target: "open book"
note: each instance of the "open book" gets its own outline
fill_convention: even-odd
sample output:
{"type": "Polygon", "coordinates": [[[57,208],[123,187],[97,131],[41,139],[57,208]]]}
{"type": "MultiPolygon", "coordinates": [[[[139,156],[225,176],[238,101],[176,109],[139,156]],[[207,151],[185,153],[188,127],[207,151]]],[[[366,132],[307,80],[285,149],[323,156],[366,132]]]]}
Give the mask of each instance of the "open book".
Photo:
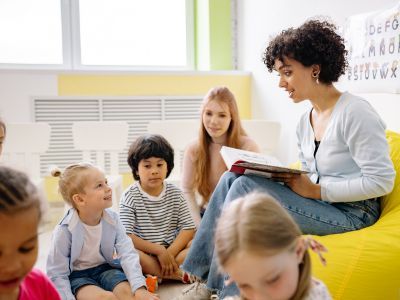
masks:
{"type": "Polygon", "coordinates": [[[253,174],[262,176],[267,177],[271,177],[271,173],[297,173],[295,174],[307,173],[307,171],[283,167],[279,160],[272,156],[244,150],[223,146],[220,151],[222,157],[229,171],[234,172],[240,174],[253,174]]]}

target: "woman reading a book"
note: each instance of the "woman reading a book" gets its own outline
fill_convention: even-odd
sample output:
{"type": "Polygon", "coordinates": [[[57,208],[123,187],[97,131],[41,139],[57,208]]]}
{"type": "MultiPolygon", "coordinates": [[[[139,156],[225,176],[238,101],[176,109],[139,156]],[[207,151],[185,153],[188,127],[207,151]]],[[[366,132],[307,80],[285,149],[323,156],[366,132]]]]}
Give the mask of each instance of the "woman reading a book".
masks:
{"type": "MultiPolygon", "coordinates": [[[[356,230],[372,225],[378,219],[380,211],[378,198],[390,192],[393,186],[395,174],[389,155],[388,146],[385,136],[385,124],[369,103],[357,96],[337,90],[333,84],[345,71],[347,64],[345,47],[342,38],[335,31],[335,26],[325,21],[311,20],[296,28],[290,28],[282,32],[271,41],[265,51],[263,60],[269,71],[276,71],[280,77],[279,86],[285,90],[294,103],[310,100],[312,106],[300,119],[297,129],[299,157],[303,168],[309,174],[298,174],[280,173],[269,179],[253,175],[239,175],[228,171],[223,175],[210,199],[210,202],[183,266],[184,270],[207,281],[206,285],[200,284],[185,294],[198,295],[198,299],[202,299],[216,290],[221,296],[237,294],[238,290],[234,284],[224,286],[225,277],[218,273],[218,268],[215,260],[213,235],[216,222],[224,205],[252,191],[266,192],[279,201],[294,218],[304,234],[326,235],[356,230]]],[[[180,299],[191,299],[186,296],[180,299]]]]}
{"type": "Polygon", "coordinates": [[[226,87],[213,87],[205,96],[202,104],[201,119],[201,123],[198,139],[189,144],[185,152],[183,161],[182,182],[182,188],[185,197],[190,203],[196,225],[198,226],[207,205],[210,196],[214,190],[220,178],[227,168],[219,152],[222,146],[230,146],[230,147],[259,152],[258,146],[246,133],[242,127],[235,98],[232,92],[226,87]],[[201,198],[202,203],[199,206],[196,201],[196,192],[201,198]]]}

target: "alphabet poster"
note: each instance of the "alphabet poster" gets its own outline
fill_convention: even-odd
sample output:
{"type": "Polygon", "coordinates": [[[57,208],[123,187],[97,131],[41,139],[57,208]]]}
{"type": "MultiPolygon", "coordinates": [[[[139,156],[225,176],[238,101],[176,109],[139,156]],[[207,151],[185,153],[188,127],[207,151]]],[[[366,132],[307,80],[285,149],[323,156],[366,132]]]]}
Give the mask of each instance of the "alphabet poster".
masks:
{"type": "Polygon", "coordinates": [[[400,93],[400,3],[393,8],[359,15],[352,16],[347,19],[343,29],[343,34],[348,52],[348,59],[349,65],[344,80],[350,91],[363,92],[373,92],[400,93]]]}

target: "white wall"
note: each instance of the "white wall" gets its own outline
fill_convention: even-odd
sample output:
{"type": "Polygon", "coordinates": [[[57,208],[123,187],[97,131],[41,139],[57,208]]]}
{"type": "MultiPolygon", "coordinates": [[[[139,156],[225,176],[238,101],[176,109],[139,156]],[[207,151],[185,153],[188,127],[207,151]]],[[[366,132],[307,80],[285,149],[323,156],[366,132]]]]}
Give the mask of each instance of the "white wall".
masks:
{"type": "MultiPolygon", "coordinates": [[[[301,25],[306,19],[316,16],[329,16],[338,26],[342,25],[346,18],[352,15],[391,7],[397,4],[399,0],[373,0],[369,1],[359,0],[350,1],[346,0],[325,1],[317,0],[305,0],[301,1],[289,0],[238,0],[238,47],[239,69],[253,72],[253,87],[252,92],[253,108],[253,118],[262,118],[279,121],[282,125],[282,131],[279,157],[283,163],[289,163],[297,160],[297,150],[295,132],[297,121],[309,105],[308,101],[298,104],[293,104],[286,93],[278,88],[278,77],[273,73],[269,73],[262,62],[261,58],[270,36],[274,36],[288,27],[301,25]]],[[[400,123],[398,115],[400,111],[400,94],[361,94],[373,105],[387,124],[388,128],[400,132],[400,123]]]]}
{"type": "Polygon", "coordinates": [[[33,121],[33,104],[31,96],[56,96],[58,93],[57,77],[56,73],[44,71],[40,72],[28,71],[0,71],[0,117],[7,122],[28,122],[33,121]]]}

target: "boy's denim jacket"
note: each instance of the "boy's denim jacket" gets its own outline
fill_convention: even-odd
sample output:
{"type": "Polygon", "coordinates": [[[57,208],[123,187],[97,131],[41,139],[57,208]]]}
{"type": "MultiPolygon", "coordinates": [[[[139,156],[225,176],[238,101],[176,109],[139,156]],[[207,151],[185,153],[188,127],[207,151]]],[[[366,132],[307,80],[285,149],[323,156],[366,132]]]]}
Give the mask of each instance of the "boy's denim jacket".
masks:
{"type": "MultiPolygon", "coordinates": [[[[73,264],[75,260],[79,258],[84,241],[84,228],[76,210],[71,207],[56,227],[53,233],[51,248],[47,260],[47,274],[55,285],[63,300],[76,300],[71,290],[69,276],[73,270],[73,264]]],[[[122,267],[131,287],[133,293],[142,286],[146,286],[139,260],[139,256],[133,245],[132,241],[126,234],[125,229],[119,220],[118,214],[110,209],[105,209],[101,220],[102,224],[102,234],[100,246],[100,253],[109,264],[115,267],[122,267]],[[119,260],[113,259],[114,250],[116,250],[119,260]]]]}

